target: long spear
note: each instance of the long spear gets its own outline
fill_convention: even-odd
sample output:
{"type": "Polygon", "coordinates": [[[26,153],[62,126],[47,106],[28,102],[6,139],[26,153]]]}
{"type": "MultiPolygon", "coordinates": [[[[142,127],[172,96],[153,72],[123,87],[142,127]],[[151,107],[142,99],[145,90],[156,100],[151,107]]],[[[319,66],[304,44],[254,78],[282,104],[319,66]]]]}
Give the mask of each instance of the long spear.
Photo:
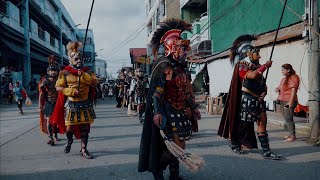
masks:
{"type": "MultiPolygon", "coordinates": [[[[277,29],[275,37],[273,43],[271,52],[269,60],[273,59],[272,58],[273,53],[277,38],[280,27],[282,20],[284,12],[287,2],[287,0],[285,0],[285,1],[282,11],[279,23],[277,29]]],[[[265,79],[267,80],[269,69],[269,67],[267,70],[265,79]]]]}
{"type": "MultiPolygon", "coordinates": [[[[86,42],[87,34],[91,18],[93,8],[94,2],[96,0],[92,0],[92,3],[89,16],[86,29],[85,36],[83,44],[84,44],[83,47],[82,54],[83,52],[82,57],[81,63],[83,63],[84,59],[84,53],[86,42]]],[[[81,75],[79,76],[78,87],[78,92],[80,88],[80,79],[81,75]]]]}

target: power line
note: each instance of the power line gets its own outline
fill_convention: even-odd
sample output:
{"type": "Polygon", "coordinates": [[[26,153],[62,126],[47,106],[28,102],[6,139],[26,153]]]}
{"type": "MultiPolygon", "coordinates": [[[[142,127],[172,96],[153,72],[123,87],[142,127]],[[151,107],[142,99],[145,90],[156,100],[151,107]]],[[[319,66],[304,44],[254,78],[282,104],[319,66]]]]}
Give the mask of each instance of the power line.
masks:
{"type": "MultiPolygon", "coordinates": [[[[107,56],[111,56],[112,55],[117,51],[123,46],[127,44],[134,39],[147,27],[148,21],[147,21],[141,25],[137,30],[128,37],[117,46],[117,47],[110,51],[110,53],[107,53],[107,56]],[[136,35],[136,36],[132,38],[131,38],[135,33],[136,35]]],[[[161,14],[164,10],[165,12],[165,9],[169,7],[175,0],[171,0],[167,5],[166,3],[166,6],[157,13],[161,14]]],[[[156,16],[154,17],[152,17],[151,20],[152,21],[156,18],[158,17],[156,16]]]]}

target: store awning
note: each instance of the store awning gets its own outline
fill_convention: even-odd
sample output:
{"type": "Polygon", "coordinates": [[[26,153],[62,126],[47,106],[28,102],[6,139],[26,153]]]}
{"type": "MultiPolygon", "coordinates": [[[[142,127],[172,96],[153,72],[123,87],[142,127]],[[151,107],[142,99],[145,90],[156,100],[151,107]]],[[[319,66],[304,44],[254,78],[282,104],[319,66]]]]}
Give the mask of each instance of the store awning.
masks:
{"type": "Polygon", "coordinates": [[[0,40],[2,45],[3,44],[9,48],[13,51],[20,54],[24,54],[25,51],[24,48],[20,47],[20,46],[10,42],[6,40],[1,38],[0,40]]]}
{"type": "Polygon", "coordinates": [[[207,55],[211,54],[212,50],[211,52],[211,40],[205,40],[203,41],[202,41],[193,45],[192,45],[191,49],[191,53],[189,54],[194,55],[207,55]]]}

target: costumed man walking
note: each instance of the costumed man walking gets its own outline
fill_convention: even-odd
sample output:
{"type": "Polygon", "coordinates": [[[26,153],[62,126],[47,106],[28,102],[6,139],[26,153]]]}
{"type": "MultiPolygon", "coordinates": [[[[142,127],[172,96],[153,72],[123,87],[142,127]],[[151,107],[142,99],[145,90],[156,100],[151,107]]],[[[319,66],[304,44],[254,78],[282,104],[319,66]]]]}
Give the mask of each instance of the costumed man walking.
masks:
{"type": "Polygon", "coordinates": [[[169,164],[170,176],[170,180],[182,179],[179,175],[179,161],[168,150],[159,132],[161,128],[168,138],[172,139],[179,147],[185,149],[185,140],[190,139],[191,129],[191,125],[185,114],[185,107],[188,105],[200,120],[201,115],[199,111],[193,103],[188,87],[189,82],[186,72],[186,59],[187,53],[190,49],[190,41],[181,39],[180,35],[185,30],[191,31],[192,25],[181,20],[175,19],[168,19],[161,23],[155,32],[151,41],[153,48],[154,57],[158,57],[157,55],[159,46],[163,45],[165,49],[165,53],[155,62],[151,76],[151,82],[146,105],[146,111],[141,140],[139,158],[138,172],[151,171],[155,180],[160,180],[164,179],[163,172],[169,164]]]}
{"type": "Polygon", "coordinates": [[[69,42],[67,46],[69,61],[70,64],[63,69],[59,74],[58,79],[56,83],[56,88],[59,93],[57,104],[54,110],[53,119],[58,126],[60,133],[66,132],[66,135],[68,139],[67,145],[65,147],[64,152],[69,154],[73,140],[73,134],[77,139],[81,139],[81,148],[80,152],[83,158],[92,159],[93,157],[87,149],[87,147],[90,129],[90,124],[94,122],[95,114],[93,107],[93,101],[95,90],[97,83],[97,79],[95,75],[91,73],[88,67],[82,67],[82,56],[79,50],[83,44],[80,42],[69,42]],[[58,117],[64,114],[65,109],[65,118],[63,122],[58,117]]]}
{"type": "Polygon", "coordinates": [[[281,158],[270,150],[268,135],[266,128],[267,122],[266,107],[264,99],[267,92],[267,88],[263,72],[272,65],[271,59],[262,65],[259,62],[260,57],[259,53],[259,49],[252,46],[251,41],[257,39],[253,36],[249,35],[244,35],[237,38],[233,43],[233,47],[231,48],[230,59],[232,63],[236,61],[228,95],[224,109],[218,132],[219,135],[230,140],[231,143],[230,148],[236,153],[243,154],[242,145],[250,149],[257,148],[257,142],[254,127],[254,122],[256,122],[258,127],[257,130],[257,135],[263,151],[262,156],[267,159],[272,159],[277,160],[281,158]]]}
{"type": "Polygon", "coordinates": [[[135,71],[135,76],[136,77],[132,78],[130,85],[130,96],[133,100],[134,98],[134,103],[136,107],[139,118],[140,123],[144,122],[143,121],[143,116],[145,104],[146,97],[147,79],[144,78],[144,74],[142,69],[140,68],[136,68],[135,71]]]}
{"type": "Polygon", "coordinates": [[[57,125],[52,122],[51,116],[53,112],[56,102],[58,96],[58,92],[56,90],[55,86],[57,79],[59,70],[59,66],[56,63],[53,55],[48,56],[49,63],[49,67],[48,65],[47,72],[48,76],[42,79],[41,80],[39,84],[39,108],[38,106],[40,113],[40,125],[41,131],[49,135],[49,141],[46,143],[54,146],[55,142],[60,140],[57,135],[58,132],[57,125]],[[53,137],[53,130],[55,134],[55,140],[53,137]]]}

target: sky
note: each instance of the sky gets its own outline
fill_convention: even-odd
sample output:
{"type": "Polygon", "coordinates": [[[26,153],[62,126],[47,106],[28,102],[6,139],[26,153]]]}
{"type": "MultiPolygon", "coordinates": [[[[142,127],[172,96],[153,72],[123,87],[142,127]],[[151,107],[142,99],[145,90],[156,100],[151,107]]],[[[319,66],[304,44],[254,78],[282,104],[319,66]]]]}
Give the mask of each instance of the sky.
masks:
{"type": "MultiPolygon", "coordinates": [[[[146,15],[145,0],[95,0],[91,18],[89,28],[93,29],[95,44],[95,48],[98,56],[97,58],[106,60],[107,64],[107,72],[112,74],[113,78],[117,76],[117,71],[123,66],[130,66],[129,48],[146,48],[147,35],[145,29],[136,37],[138,31],[144,24],[146,20],[146,15]],[[124,46],[120,46],[123,41],[128,40],[128,37],[133,34],[130,39],[135,38],[124,46]],[[118,51],[111,52],[116,49],[118,51]]],[[[81,29],[86,28],[92,2],[92,0],[61,0],[66,9],[76,24],[82,24],[77,27],[81,29]]]]}

